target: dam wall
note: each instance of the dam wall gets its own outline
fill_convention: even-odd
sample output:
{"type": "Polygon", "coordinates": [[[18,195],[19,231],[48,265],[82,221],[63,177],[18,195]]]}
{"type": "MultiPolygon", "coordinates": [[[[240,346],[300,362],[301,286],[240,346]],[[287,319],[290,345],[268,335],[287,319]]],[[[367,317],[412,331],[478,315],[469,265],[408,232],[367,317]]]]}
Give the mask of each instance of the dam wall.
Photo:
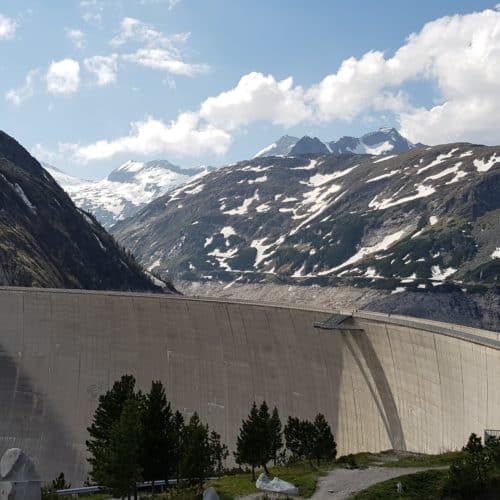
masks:
{"type": "Polygon", "coordinates": [[[19,446],[33,457],[45,481],[53,478],[62,470],[75,486],[87,477],[85,439],[98,399],[122,374],[134,374],[140,388],[147,391],[152,380],[162,380],[170,402],[188,418],[195,410],[221,437],[233,452],[240,424],[254,400],[278,407],[283,423],[289,415],[312,419],[319,411],[325,414],[334,432],[339,454],[394,449],[433,454],[462,447],[471,432],[482,435],[485,429],[500,429],[500,341],[497,333],[412,318],[392,317],[378,313],[356,312],[336,329],[330,330],[314,326],[330,317],[331,311],[306,309],[244,302],[126,293],[0,288],[0,454],[8,447],[19,446]]]}

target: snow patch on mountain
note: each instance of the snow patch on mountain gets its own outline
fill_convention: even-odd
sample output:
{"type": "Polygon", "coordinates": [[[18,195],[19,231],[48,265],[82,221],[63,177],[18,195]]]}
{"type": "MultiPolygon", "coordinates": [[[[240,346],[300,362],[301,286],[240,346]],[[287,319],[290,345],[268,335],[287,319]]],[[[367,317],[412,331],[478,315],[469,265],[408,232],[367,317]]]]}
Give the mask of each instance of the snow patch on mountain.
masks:
{"type": "MultiPolygon", "coordinates": [[[[94,214],[104,227],[110,227],[118,221],[134,214],[148,203],[177,187],[190,182],[206,174],[210,169],[206,167],[202,167],[195,169],[183,169],[163,160],[146,162],[128,161],[114,170],[104,179],[97,181],[82,180],[71,176],[48,164],[43,164],[44,168],[69,195],[78,207],[94,214]]],[[[198,185],[190,191],[184,191],[188,194],[197,194],[203,189],[203,185],[198,185]]]]}
{"type": "Polygon", "coordinates": [[[363,260],[366,256],[375,254],[375,253],[389,249],[393,245],[404,237],[408,232],[407,228],[388,235],[387,235],[378,243],[374,245],[366,247],[361,247],[356,253],[343,263],[328,270],[317,273],[320,275],[327,275],[363,260]]]}

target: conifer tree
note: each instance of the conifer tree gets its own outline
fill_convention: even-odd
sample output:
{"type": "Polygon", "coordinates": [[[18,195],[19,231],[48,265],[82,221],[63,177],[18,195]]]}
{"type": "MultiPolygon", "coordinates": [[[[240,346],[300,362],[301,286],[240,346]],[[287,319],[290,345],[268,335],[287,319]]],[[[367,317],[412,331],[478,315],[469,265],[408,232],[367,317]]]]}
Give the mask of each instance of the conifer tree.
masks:
{"type": "Polygon", "coordinates": [[[114,495],[130,497],[132,491],[137,497],[137,492],[136,483],[142,479],[141,475],[142,469],[140,464],[141,454],[140,450],[141,446],[141,411],[140,404],[137,398],[131,397],[125,404],[121,415],[117,422],[113,424],[110,435],[109,444],[104,456],[103,469],[108,479],[103,483],[109,487],[114,495]]]}
{"type": "Polygon", "coordinates": [[[130,399],[136,397],[134,390],[135,388],[135,378],[131,375],[123,375],[120,380],[115,382],[112,389],[99,397],[99,404],[95,412],[92,424],[87,429],[91,438],[85,442],[90,455],[88,460],[91,466],[90,476],[95,483],[100,484],[106,484],[107,476],[102,470],[113,425],[119,420],[126,402],[130,399]]]}
{"type": "Polygon", "coordinates": [[[211,463],[213,472],[219,474],[223,472],[223,463],[229,454],[227,446],[221,442],[221,436],[216,431],[212,431],[209,438],[209,442],[211,458],[211,463]]]}
{"type": "Polygon", "coordinates": [[[237,449],[234,454],[237,463],[241,465],[246,464],[251,466],[252,472],[252,479],[255,480],[255,467],[262,466],[268,474],[267,463],[271,457],[270,448],[270,443],[269,422],[270,418],[267,404],[263,403],[259,410],[254,402],[251,408],[248,418],[242,421],[242,425],[237,440],[237,449]]]}
{"type": "Polygon", "coordinates": [[[154,481],[157,479],[163,479],[167,482],[171,474],[176,470],[175,442],[173,415],[170,404],[167,400],[163,386],[160,381],[153,381],[151,387],[150,392],[145,396],[144,410],[142,416],[142,456],[143,476],[145,480],[153,481],[152,488],[154,495],[154,481]]]}
{"type": "Polygon", "coordinates": [[[294,459],[296,460],[307,459],[311,461],[313,457],[313,453],[315,438],[315,428],[313,423],[307,420],[301,420],[295,417],[289,417],[284,430],[286,445],[287,449],[291,452],[294,459]]]}
{"type": "Polygon", "coordinates": [[[274,464],[276,467],[277,459],[277,455],[279,451],[283,446],[282,431],[282,426],[277,408],[274,407],[271,417],[269,421],[270,435],[270,454],[274,464]]]}
{"type": "Polygon", "coordinates": [[[180,464],[182,456],[183,450],[184,421],[182,414],[177,410],[174,415],[173,420],[173,461],[175,465],[175,472],[176,476],[177,484],[179,484],[180,478],[180,464]]]}
{"type": "Polygon", "coordinates": [[[314,438],[312,450],[312,454],[317,461],[319,466],[321,459],[331,460],[335,459],[337,450],[336,449],[336,443],[330,427],[323,414],[318,414],[315,419],[314,424],[314,438]]]}
{"type": "Polygon", "coordinates": [[[201,485],[208,476],[212,467],[212,459],[209,438],[208,426],[202,424],[197,414],[198,413],[194,413],[191,418],[188,425],[184,426],[182,439],[183,449],[180,467],[182,477],[192,484],[197,484],[201,485]]]}

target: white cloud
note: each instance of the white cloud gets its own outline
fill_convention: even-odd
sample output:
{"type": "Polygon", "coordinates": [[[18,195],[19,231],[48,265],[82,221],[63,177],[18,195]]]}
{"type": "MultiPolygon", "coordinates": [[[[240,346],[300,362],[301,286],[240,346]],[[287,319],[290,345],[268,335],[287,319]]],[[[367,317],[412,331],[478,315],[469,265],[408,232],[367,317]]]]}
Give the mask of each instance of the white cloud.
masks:
{"type": "Polygon", "coordinates": [[[293,86],[293,81],[292,77],[279,81],[275,80],[273,76],[254,72],[243,76],[235,87],[229,91],[223,92],[217,96],[206,99],[201,105],[200,116],[213,125],[231,130],[255,121],[267,121],[287,127],[295,125],[310,118],[312,113],[305,103],[302,88],[293,86]]]}
{"type": "Polygon", "coordinates": [[[95,56],[85,59],[84,62],[85,68],[96,76],[97,81],[96,82],[98,86],[105,86],[110,85],[116,82],[118,65],[117,64],[118,55],[114,54],[110,56],[95,56]]]}
{"type": "Polygon", "coordinates": [[[192,76],[207,72],[210,68],[204,64],[190,64],[178,59],[168,50],[157,48],[146,48],[140,49],[133,53],[124,55],[123,58],[124,60],[157,70],[162,70],[175,75],[192,76]]]}
{"type": "Polygon", "coordinates": [[[161,47],[176,52],[180,44],[184,43],[190,38],[190,33],[181,33],[170,35],[166,35],[161,32],[156,30],[150,26],[135,18],[125,17],[120,24],[120,32],[110,41],[111,45],[118,47],[130,42],[144,43],[149,47],[161,47]]]}
{"type": "Polygon", "coordinates": [[[140,3],[143,4],[153,3],[155,4],[166,3],[168,6],[168,10],[172,10],[182,1],[180,0],[141,0],[140,3]]]}
{"type": "Polygon", "coordinates": [[[142,122],[133,122],[129,135],[113,140],[100,140],[93,144],[86,146],[73,145],[74,156],[76,160],[86,162],[94,160],[110,158],[118,154],[138,154],[142,155],[173,154],[192,156],[198,156],[208,153],[222,154],[226,152],[232,139],[227,132],[205,124],[200,124],[200,118],[194,113],[181,113],[176,120],[168,124],[156,119],[149,118],[142,122]]]}
{"type": "Polygon", "coordinates": [[[168,36],[135,18],[126,17],[122,20],[119,33],[111,40],[110,44],[116,48],[129,44],[141,44],[142,46],[133,52],[122,54],[123,60],[137,64],[156,70],[164,71],[171,74],[188,76],[192,76],[209,71],[209,67],[205,64],[194,64],[186,62],[180,48],[190,37],[190,33],[180,33],[168,36]]]}
{"type": "Polygon", "coordinates": [[[51,63],[46,75],[47,91],[53,94],[69,94],[74,93],[78,90],[80,83],[80,66],[78,62],[72,59],[63,59],[63,60],[51,63]]]}
{"type": "Polygon", "coordinates": [[[0,13],[0,40],[4,40],[13,38],[15,34],[18,25],[16,21],[0,13]]]}
{"type": "MultiPolygon", "coordinates": [[[[257,121],[266,121],[287,127],[303,123],[315,123],[352,120],[357,117],[370,117],[377,113],[392,112],[400,122],[402,133],[411,140],[432,144],[455,141],[470,141],[497,144],[500,140],[500,93],[497,88],[500,77],[500,11],[490,9],[480,12],[441,18],[428,23],[417,33],[411,35],[391,57],[379,51],[370,51],[358,58],[352,57],[343,61],[338,70],[306,89],[294,85],[291,77],[279,81],[273,76],[254,72],[243,76],[235,87],[205,100],[197,111],[182,114],[170,124],[151,119],[136,123],[128,136],[110,141],[99,141],[88,146],[75,146],[75,153],[83,160],[106,158],[122,152],[172,152],[194,156],[209,151],[223,153],[229,145],[233,131],[257,121]],[[416,82],[429,84],[439,92],[435,101],[427,107],[413,107],[411,96],[405,92],[405,84],[416,82]]],[[[125,56],[129,60],[177,74],[189,74],[190,66],[184,66],[177,47],[188,35],[179,35],[176,41],[131,18],[124,18],[120,34],[112,41],[116,47],[135,41],[147,46],[125,56]]]]}
{"type": "Polygon", "coordinates": [[[456,140],[491,137],[498,142],[500,135],[494,131],[500,123],[494,116],[500,116],[500,94],[497,89],[500,76],[500,11],[486,10],[482,12],[441,18],[426,24],[419,33],[410,35],[404,45],[400,47],[392,57],[388,58],[381,52],[375,51],[368,52],[359,59],[351,58],[344,61],[336,73],[328,76],[308,91],[307,97],[315,108],[318,120],[325,121],[351,119],[369,110],[394,110],[401,121],[402,131],[411,140],[432,143],[456,140]],[[410,106],[408,99],[399,89],[403,84],[412,81],[426,81],[436,85],[440,92],[440,103],[427,109],[415,109],[410,106]],[[497,125],[491,128],[492,120],[497,125]]]}
{"type": "Polygon", "coordinates": [[[102,0],[81,0],[79,5],[83,12],[82,16],[83,20],[90,24],[101,25],[102,21],[102,16],[104,8],[102,0]]]}
{"type": "Polygon", "coordinates": [[[23,85],[15,89],[11,89],[6,92],[5,96],[6,100],[17,106],[34,95],[34,80],[40,70],[36,69],[28,72],[26,76],[25,81],[23,85]]]}
{"type": "Polygon", "coordinates": [[[83,50],[86,44],[85,36],[84,32],[78,29],[70,29],[66,28],[65,30],[66,36],[73,44],[77,49],[82,50],[83,50]]]}

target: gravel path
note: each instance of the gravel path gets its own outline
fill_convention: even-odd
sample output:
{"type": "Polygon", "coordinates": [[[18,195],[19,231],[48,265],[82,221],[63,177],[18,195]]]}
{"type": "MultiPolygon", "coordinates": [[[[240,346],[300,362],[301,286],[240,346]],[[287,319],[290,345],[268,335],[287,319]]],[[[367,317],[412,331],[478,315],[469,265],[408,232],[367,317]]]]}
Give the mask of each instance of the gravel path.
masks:
{"type": "MultiPolygon", "coordinates": [[[[332,471],[326,476],[319,479],[316,491],[312,497],[312,500],[342,500],[375,484],[381,482],[397,477],[430,469],[427,467],[393,468],[377,467],[370,467],[366,469],[336,469],[332,471]]],[[[239,500],[255,500],[262,497],[261,493],[240,497],[239,500]]]]}
{"type": "Polygon", "coordinates": [[[429,469],[416,467],[406,468],[396,468],[370,467],[366,469],[335,469],[326,476],[319,479],[317,489],[312,498],[314,500],[342,500],[346,499],[351,495],[367,488],[377,483],[400,476],[414,473],[429,469]]]}

